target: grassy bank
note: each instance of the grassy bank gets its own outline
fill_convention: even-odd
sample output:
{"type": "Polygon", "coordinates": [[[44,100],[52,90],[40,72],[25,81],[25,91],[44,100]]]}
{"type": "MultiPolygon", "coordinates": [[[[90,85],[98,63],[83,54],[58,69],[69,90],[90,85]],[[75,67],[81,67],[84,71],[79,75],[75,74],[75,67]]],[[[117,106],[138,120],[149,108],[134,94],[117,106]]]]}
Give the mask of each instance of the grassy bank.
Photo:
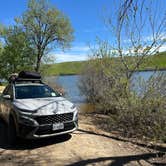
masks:
{"type": "MultiPolygon", "coordinates": [[[[47,75],[71,75],[80,74],[81,71],[83,67],[86,67],[86,61],[76,61],[74,62],[66,62],[54,64],[48,65],[47,64],[45,72],[46,70],[47,75]]],[[[157,68],[158,69],[166,69],[166,52],[162,52],[162,53],[157,54],[147,58],[145,62],[141,67],[140,70],[152,70],[157,68]]],[[[115,60],[117,61],[116,57],[115,60]]]]}
{"type": "Polygon", "coordinates": [[[141,70],[149,70],[158,68],[159,69],[166,69],[166,52],[162,52],[162,53],[157,54],[147,58],[147,59],[143,65],[141,66],[141,70]]]}
{"type": "Polygon", "coordinates": [[[55,64],[47,65],[45,72],[48,73],[46,74],[50,76],[55,75],[72,75],[79,74],[81,71],[83,67],[86,63],[86,61],[76,61],[72,62],[67,62],[59,63],[55,64]]]}

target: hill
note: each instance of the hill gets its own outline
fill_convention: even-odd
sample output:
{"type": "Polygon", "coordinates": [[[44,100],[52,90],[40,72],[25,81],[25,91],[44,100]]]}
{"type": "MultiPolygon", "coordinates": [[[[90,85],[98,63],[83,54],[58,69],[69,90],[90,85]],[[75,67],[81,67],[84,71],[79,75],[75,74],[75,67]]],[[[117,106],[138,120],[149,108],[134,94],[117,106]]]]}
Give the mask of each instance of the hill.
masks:
{"type": "MultiPolygon", "coordinates": [[[[81,71],[84,66],[86,66],[86,62],[88,61],[74,61],[72,62],[66,62],[53,64],[47,65],[45,67],[45,71],[49,76],[58,75],[71,75],[80,74],[81,71]]],[[[144,63],[144,64],[141,65],[140,70],[152,70],[157,68],[160,69],[166,69],[166,52],[162,52],[155,55],[153,55],[149,57],[148,56],[144,63]]],[[[116,61],[116,58],[115,59],[116,61]]]]}
{"type": "Polygon", "coordinates": [[[71,62],[67,62],[59,63],[48,65],[46,65],[48,66],[44,68],[46,68],[45,71],[47,74],[48,75],[50,76],[55,75],[72,75],[79,74],[81,71],[86,62],[87,61],[75,61],[71,62]]]}

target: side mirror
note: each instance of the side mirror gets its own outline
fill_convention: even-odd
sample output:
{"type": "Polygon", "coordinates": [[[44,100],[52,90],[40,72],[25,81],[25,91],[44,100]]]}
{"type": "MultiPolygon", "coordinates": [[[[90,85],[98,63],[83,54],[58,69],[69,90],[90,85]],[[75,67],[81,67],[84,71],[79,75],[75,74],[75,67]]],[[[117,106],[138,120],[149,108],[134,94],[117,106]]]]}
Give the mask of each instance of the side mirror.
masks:
{"type": "Polygon", "coordinates": [[[62,93],[58,93],[61,95],[59,96],[64,96],[64,94],[62,93]]]}
{"type": "Polygon", "coordinates": [[[10,100],[11,98],[11,96],[9,95],[3,95],[2,97],[7,100],[10,100]]]}

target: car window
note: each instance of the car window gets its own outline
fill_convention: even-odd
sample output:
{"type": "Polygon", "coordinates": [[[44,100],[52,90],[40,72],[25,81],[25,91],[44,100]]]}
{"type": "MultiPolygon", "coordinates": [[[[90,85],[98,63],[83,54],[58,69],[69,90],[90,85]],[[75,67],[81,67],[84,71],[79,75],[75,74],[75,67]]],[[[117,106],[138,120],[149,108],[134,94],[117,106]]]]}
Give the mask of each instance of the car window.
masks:
{"type": "Polygon", "coordinates": [[[36,98],[41,98],[54,97],[58,97],[60,96],[59,93],[50,88],[49,86],[45,85],[22,85],[20,86],[16,86],[15,89],[15,98],[17,99],[21,99],[36,98]]]}

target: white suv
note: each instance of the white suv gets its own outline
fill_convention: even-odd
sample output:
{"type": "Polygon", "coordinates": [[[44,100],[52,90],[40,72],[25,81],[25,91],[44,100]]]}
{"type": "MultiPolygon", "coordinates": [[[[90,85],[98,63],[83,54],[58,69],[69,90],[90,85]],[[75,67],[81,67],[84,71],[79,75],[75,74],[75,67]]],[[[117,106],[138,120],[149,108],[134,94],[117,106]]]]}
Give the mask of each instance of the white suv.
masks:
{"type": "Polygon", "coordinates": [[[31,139],[38,138],[48,137],[58,135],[69,133],[75,131],[78,127],[78,115],[77,117],[78,112],[74,104],[73,104],[63,97],[57,92],[47,85],[41,82],[41,78],[37,73],[29,72],[21,72],[17,77],[11,78],[8,85],[3,92],[0,101],[0,117],[4,120],[7,125],[8,132],[9,134],[9,138],[13,140],[18,136],[31,139]]]}

